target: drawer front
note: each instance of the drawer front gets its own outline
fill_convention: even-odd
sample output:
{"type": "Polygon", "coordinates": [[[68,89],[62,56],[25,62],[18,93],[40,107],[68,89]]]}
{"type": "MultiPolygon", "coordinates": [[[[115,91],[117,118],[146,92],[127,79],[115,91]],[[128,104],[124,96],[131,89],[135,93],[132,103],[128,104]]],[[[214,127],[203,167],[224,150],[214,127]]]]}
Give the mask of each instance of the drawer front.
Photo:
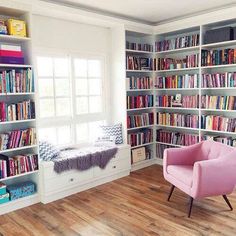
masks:
{"type": "Polygon", "coordinates": [[[59,174],[58,177],[49,179],[45,179],[44,184],[43,182],[44,186],[45,193],[55,191],[60,191],[64,189],[67,189],[75,185],[77,185],[91,181],[91,180],[93,177],[93,171],[91,168],[90,170],[82,171],[74,171],[66,172],[68,173],[61,176],[59,174]]]}
{"type": "Polygon", "coordinates": [[[131,161],[130,154],[130,149],[128,148],[119,148],[117,152],[117,153],[114,158],[111,159],[111,162],[115,162],[122,159],[130,159],[131,161]]]}
{"type": "Polygon", "coordinates": [[[96,178],[107,176],[118,173],[119,172],[123,170],[127,170],[131,168],[130,159],[131,158],[127,158],[117,161],[113,161],[108,163],[105,169],[102,169],[98,167],[94,167],[94,177],[96,178]]]}

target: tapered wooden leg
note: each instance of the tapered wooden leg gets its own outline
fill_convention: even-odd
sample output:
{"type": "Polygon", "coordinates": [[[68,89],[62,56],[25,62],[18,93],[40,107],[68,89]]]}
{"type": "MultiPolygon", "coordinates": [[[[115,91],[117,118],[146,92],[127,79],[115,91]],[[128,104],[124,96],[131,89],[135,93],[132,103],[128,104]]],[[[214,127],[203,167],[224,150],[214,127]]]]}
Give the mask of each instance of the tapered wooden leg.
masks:
{"type": "Polygon", "coordinates": [[[176,186],[172,185],[170,191],[169,195],[167,200],[169,201],[171,197],[175,187],[176,186]]]}
{"type": "Polygon", "coordinates": [[[226,195],[222,195],[225,201],[231,210],[232,212],[233,208],[226,195]]]}
{"type": "Polygon", "coordinates": [[[190,197],[189,209],[188,214],[188,218],[190,218],[192,209],[193,201],[193,199],[194,198],[190,197]]]}

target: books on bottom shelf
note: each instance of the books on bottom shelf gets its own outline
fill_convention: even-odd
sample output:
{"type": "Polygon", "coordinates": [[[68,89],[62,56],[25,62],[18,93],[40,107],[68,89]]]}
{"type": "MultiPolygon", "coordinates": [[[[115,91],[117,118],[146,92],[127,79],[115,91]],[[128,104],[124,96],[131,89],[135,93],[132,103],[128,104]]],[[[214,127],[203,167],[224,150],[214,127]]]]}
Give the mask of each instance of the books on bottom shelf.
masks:
{"type": "Polygon", "coordinates": [[[0,151],[16,148],[21,147],[28,146],[36,144],[36,129],[34,128],[27,128],[29,129],[15,130],[4,133],[1,133],[0,136],[0,151]]]}
{"type": "Polygon", "coordinates": [[[38,158],[37,154],[28,154],[12,156],[9,157],[4,155],[0,154],[0,179],[14,176],[33,171],[38,170],[38,158]]]}
{"type": "Polygon", "coordinates": [[[220,116],[214,115],[202,115],[201,118],[201,125],[202,129],[218,131],[229,132],[236,132],[236,118],[232,118],[220,116]]]}

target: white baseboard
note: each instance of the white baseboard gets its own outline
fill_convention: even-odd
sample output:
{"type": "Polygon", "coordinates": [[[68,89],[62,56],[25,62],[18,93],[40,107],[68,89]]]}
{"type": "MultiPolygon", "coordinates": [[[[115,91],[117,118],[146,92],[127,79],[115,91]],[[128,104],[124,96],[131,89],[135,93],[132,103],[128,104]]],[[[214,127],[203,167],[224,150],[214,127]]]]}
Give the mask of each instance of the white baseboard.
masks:
{"type": "Polygon", "coordinates": [[[71,195],[97,186],[105,183],[110,182],[117,179],[127,176],[130,174],[130,170],[127,170],[123,171],[114,175],[101,178],[97,180],[94,180],[86,184],[81,185],[79,186],[75,186],[72,188],[65,190],[64,190],[57,192],[51,192],[46,195],[41,195],[41,202],[45,204],[49,203],[56,200],[64,198],[71,195]]]}

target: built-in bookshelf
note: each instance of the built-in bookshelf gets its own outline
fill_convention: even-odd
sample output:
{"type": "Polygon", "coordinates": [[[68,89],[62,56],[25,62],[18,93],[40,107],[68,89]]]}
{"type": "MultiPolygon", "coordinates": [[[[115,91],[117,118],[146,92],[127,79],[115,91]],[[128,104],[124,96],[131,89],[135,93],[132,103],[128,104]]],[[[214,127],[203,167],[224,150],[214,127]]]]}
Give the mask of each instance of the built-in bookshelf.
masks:
{"type": "MultiPolygon", "coordinates": [[[[126,48],[126,74],[127,102],[130,102],[130,97],[134,96],[135,98],[148,96],[153,96],[153,106],[148,107],[144,107],[143,102],[135,109],[127,109],[127,134],[133,133],[153,129],[153,141],[146,144],[139,145],[152,150],[153,154],[153,159],[160,163],[160,158],[163,158],[163,149],[170,147],[177,147],[187,146],[205,140],[210,139],[227,144],[227,145],[236,146],[236,121],[235,117],[236,109],[236,39],[223,42],[209,43],[205,44],[204,41],[207,30],[219,28],[226,26],[236,27],[236,20],[209,24],[156,35],[154,34],[145,34],[126,31],[126,42],[140,44],[139,48],[142,48],[141,44],[153,45],[153,51],[140,51],[135,48],[130,49],[126,48]],[[154,121],[149,123],[147,118],[148,114],[152,114],[154,121]]],[[[147,162],[153,165],[153,161],[147,160],[143,166],[147,166],[147,162]]],[[[138,163],[135,163],[136,170],[138,163]]],[[[140,161],[140,169],[142,165],[140,161]]]]}
{"type": "MultiPolygon", "coordinates": [[[[0,164],[0,182],[4,183],[6,186],[14,184],[22,183],[26,181],[31,181],[35,183],[37,190],[38,188],[38,177],[39,173],[38,168],[38,153],[37,132],[36,121],[35,98],[34,76],[32,50],[31,33],[31,15],[30,11],[25,11],[7,8],[0,8],[0,12],[1,18],[5,19],[12,18],[26,21],[27,37],[14,36],[10,35],[0,35],[0,45],[8,45],[23,54],[24,63],[14,64],[10,63],[4,63],[0,64],[0,164]]],[[[27,206],[39,202],[39,195],[36,191],[34,195],[16,200],[13,200],[3,204],[1,204],[0,213],[1,214],[27,206]]]]}

